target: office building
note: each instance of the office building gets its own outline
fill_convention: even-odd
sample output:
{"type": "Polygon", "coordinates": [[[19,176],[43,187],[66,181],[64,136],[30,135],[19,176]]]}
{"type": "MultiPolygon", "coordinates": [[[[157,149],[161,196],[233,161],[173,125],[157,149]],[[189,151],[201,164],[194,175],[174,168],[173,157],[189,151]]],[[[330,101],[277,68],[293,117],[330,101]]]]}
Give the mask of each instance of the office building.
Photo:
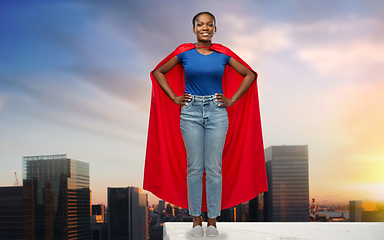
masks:
{"type": "Polygon", "coordinates": [[[34,235],[35,239],[53,239],[57,240],[64,239],[90,239],[90,206],[89,171],[89,164],[87,163],[67,158],[65,153],[60,155],[31,156],[23,157],[23,177],[33,190],[33,194],[29,194],[29,204],[24,205],[24,210],[34,216],[34,235]]]}
{"type": "Polygon", "coordinates": [[[159,200],[158,209],[158,213],[160,214],[164,212],[165,210],[165,201],[163,200],[159,200]]]}
{"type": "Polygon", "coordinates": [[[105,205],[103,204],[98,204],[96,205],[92,205],[92,216],[91,221],[94,223],[104,223],[105,215],[105,205]]]}
{"type": "Polygon", "coordinates": [[[33,197],[34,194],[32,182],[28,180],[24,180],[23,183],[24,186],[11,187],[0,187],[0,239],[11,239],[34,240],[35,238],[34,218],[33,197]]]}
{"type": "Polygon", "coordinates": [[[91,240],[104,240],[108,239],[108,227],[107,223],[91,223],[91,227],[90,225],[91,231],[91,240]]]}
{"type": "Polygon", "coordinates": [[[168,203],[166,207],[166,214],[169,216],[175,216],[174,211],[174,206],[172,204],[168,203]]]}
{"type": "Polygon", "coordinates": [[[23,214],[24,236],[24,240],[32,240],[36,239],[35,236],[35,219],[34,196],[35,194],[33,180],[29,180],[25,179],[23,181],[23,214]]]}
{"type": "Polygon", "coordinates": [[[265,156],[269,191],[264,193],[265,221],[272,222],[308,222],[310,217],[309,210],[309,188],[308,165],[308,146],[284,146],[271,146],[265,149],[265,156]]]}
{"type": "Polygon", "coordinates": [[[263,222],[265,221],[264,212],[264,193],[260,193],[258,196],[248,202],[248,218],[245,220],[248,222],[263,222]]]}
{"type": "Polygon", "coordinates": [[[249,203],[247,200],[247,202],[239,204],[234,207],[234,222],[249,222],[249,203]]]}
{"type": "MultiPolygon", "coordinates": [[[[225,209],[221,210],[221,213],[217,220],[220,222],[249,222],[249,202],[246,202],[239,204],[230,208],[225,209]]],[[[203,218],[204,220],[208,220],[208,218],[203,218]]]]}
{"type": "Polygon", "coordinates": [[[14,187],[8,186],[10,187],[0,187],[0,239],[18,239],[22,240],[24,236],[23,235],[23,187],[14,187]]]}
{"type": "Polygon", "coordinates": [[[142,190],[136,187],[115,188],[109,187],[108,190],[108,212],[107,216],[109,240],[148,240],[148,198],[147,194],[141,194],[142,190]]]}

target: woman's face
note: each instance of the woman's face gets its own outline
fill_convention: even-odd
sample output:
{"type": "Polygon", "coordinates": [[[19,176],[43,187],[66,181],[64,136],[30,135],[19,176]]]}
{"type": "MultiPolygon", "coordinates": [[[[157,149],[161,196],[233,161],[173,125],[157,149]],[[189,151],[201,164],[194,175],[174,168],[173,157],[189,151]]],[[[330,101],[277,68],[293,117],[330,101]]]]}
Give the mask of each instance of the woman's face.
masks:
{"type": "Polygon", "coordinates": [[[214,23],[213,19],[210,15],[206,14],[202,14],[197,17],[195,24],[195,26],[193,29],[193,33],[196,34],[197,40],[203,42],[212,41],[212,38],[216,31],[215,23],[214,23]]]}

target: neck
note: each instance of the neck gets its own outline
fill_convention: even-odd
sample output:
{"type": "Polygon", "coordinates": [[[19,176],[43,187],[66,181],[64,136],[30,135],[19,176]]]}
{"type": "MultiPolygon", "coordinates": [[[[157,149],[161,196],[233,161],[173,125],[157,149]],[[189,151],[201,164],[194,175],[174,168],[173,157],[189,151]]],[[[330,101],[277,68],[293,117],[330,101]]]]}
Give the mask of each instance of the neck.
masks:
{"type": "Polygon", "coordinates": [[[200,48],[206,48],[211,47],[212,43],[212,41],[206,42],[197,41],[197,42],[195,45],[194,43],[195,47],[200,48]]]}

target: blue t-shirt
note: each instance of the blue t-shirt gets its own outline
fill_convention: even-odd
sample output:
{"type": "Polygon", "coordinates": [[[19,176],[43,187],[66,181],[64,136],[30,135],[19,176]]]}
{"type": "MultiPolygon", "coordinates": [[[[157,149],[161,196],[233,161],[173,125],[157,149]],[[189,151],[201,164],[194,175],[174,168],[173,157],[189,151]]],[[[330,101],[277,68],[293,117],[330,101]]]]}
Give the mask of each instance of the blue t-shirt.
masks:
{"type": "Polygon", "coordinates": [[[216,93],[223,93],[222,84],[222,79],[225,68],[231,58],[231,57],[221,53],[214,51],[208,55],[204,55],[200,53],[194,48],[188,51],[178,54],[177,57],[180,63],[184,66],[185,78],[185,92],[193,95],[204,96],[209,95],[213,95],[216,93]]]}

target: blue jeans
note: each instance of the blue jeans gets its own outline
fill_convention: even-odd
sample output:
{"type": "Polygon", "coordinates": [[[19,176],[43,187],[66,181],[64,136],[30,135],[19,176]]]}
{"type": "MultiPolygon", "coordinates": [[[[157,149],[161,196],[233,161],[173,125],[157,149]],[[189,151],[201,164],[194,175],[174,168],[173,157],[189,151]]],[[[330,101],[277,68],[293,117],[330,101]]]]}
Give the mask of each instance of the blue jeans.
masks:
{"type": "Polygon", "coordinates": [[[202,194],[202,180],[205,167],[206,177],[207,213],[209,218],[215,218],[220,215],[221,205],[222,181],[222,172],[221,170],[223,149],[228,128],[228,120],[226,106],[218,106],[222,102],[216,102],[214,95],[206,96],[200,96],[192,95],[191,101],[181,107],[180,126],[187,154],[187,176],[188,198],[189,211],[192,216],[201,216],[202,194]]]}

